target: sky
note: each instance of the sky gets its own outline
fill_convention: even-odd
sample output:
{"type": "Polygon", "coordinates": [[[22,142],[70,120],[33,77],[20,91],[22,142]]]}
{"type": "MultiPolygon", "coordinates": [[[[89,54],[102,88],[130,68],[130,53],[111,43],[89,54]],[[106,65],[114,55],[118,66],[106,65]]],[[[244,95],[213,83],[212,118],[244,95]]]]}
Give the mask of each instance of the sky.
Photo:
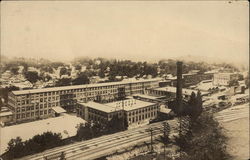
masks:
{"type": "Polygon", "coordinates": [[[82,56],[151,61],[155,60],[179,57],[184,57],[188,55],[195,56],[203,56],[233,62],[248,63],[249,55],[249,16],[248,9],[249,5],[247,1],[154,1],[5,1],[1,3],[1,54],[11,57],[19,57],[44,58],[55,60],[71,60],[76,57],[82,56]]]}

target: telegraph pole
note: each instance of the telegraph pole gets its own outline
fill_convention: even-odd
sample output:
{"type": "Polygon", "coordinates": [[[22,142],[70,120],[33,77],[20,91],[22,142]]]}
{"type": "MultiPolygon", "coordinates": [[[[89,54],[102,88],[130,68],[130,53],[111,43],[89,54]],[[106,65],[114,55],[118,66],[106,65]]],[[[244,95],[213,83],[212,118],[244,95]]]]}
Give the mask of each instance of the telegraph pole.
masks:
{"type": "Polygon", "coordinates": [[[163,122],[164,130],[164,135],[163,139],[164,147],[164,160],[166,160],[166,146],[168,142],[168,138],[170,131],[170,127],[168,123],[167,122],[163,122]]]}
{"type": "Polygon", "coordinates": [[[150,126],[150,131],[149,129],[151,136],[151,154],[153,151],[153,130],[150,126]]]}
{"type": "Polygon", "coordinates": [[[166,160],[166,141],[165,143],[166,139],[166,122],[163,123],[164,127],[164,160],[166,160]]]}

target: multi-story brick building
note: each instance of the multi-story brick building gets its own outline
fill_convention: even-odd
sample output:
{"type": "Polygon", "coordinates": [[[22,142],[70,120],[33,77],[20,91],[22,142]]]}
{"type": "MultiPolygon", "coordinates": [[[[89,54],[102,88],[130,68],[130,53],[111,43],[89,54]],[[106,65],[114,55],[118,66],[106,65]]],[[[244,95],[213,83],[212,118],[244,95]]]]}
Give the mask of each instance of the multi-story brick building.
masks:
{"type": "Polygon", "coordinates": [[[185,74],[181,75],[183,76],[183,79],[184,87],[189,87],[187,86],[195,85],[200,82],[204,80],[212,80],[213,78],[213,73],[187,73],[189,74],[185,74]]]}
{"type": "Polygon", "coordinates": [[[68,111],[75,111],[75,107],[77,102],[84,102],[91,101],[95,100],[99,102],[109,102],[123,97],[129,95],[141,93],[144,93],[144,90],[158,87],[160,79],[146,79],[128,82],[116,82],[93,84],[83,85],[69,86],[49,88],[38,89],[26,90],[13,91],[9,93],[8,98],[8,106],[13,113],[13,121],[18,122],[28,120],[33,120],[41,118],[46,118],[52,116],[52,111],[53,107],[62,107],[68,111]]]}
{"type": "Polygon", "coordinates": [[[156,118],[159,110],[159,104],[157,103],[153,103],[139,100],[131,98],[132,99],[128,99],[104,104],[97,103],[95,102],[79,103],[77,106],[77,115],[81,117],[87,121],[106,123],[111,120],[113,116],[118,115],[119,119],[123,116],[126,118],[129,125],[140,124],[148,123],[150,119],[151,120],[156,118]]]}
{"type": "MultiPolygon", "coordinates": [[[[206,80],[212,80],[213,78],[213,73],[185,73],[187,74],[182,74],[183,84],[184,87],[187,87],[198,84],[200,82],[206,80]]],[[[164,82],[168,85],[175,86],[177,85],[177,77],[170,77],[172,78],[167,78],[166,80],[171,82],[164,82]]],[[[160,84],[162,88],[163,87],[165,86],[160,84]]]]}
{"type": "MultiPolygon", "coordinates": [[[[148,95],[157,96],[163,96],[166,98],[164,99],[170,100],[176,98],[176,87],[168,86],[166,87],[165,87],[150,89],[146,90],[146,92],[148,95]]],[[[189,96],[190,98],[192,92],[195,92],[193,93],[197,94],[198,90],[189,89],[183,88],[182,91],[183,98],[188,99],[189,99],[189,96]]],[[[201,91],[201,95],[204,96],[209,95],[209,92],[203,91],[201,91]]]]}
{"type": "Polygon", "coordinates": [[[239,74],[235,73],[216,73],[218,74],[214,74],[213,81],[213,85],[222,86],[228,86],[231,84],[229,83],[235,80],[238,80],[239,74]]]}

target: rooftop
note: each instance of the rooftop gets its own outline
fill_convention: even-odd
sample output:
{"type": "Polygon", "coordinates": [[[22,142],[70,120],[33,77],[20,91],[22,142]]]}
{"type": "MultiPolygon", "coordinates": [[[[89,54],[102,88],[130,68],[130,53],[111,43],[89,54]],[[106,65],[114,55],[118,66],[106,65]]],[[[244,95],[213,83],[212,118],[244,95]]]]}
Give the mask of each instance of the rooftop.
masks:
{"type": "Polygon", "coordinates": [[[63,139],[70,137],[75,136],[77,132],[77,130],[76,126],[81,123],[85,123],[86,122],[82,118],[71,115],[65,114],[63,116],[52,118],[45,119],[31,122],[14,125],[10,126],[0,127],[1,134],[0,135],[0,144],[1,142],[0,149],[0,154],[4,153],[8,146],[8,142],[13,138],[15,138],[18,136],[22,138],[22,140],[27,140],[38,134],[42,134],[43,132],[50,131],[54,133],[61,133],[63,139]]]}
{"type": "Polygon", "coordinates": [[[136,96],[149,99],[157,99],[161,97],[158,97],[149,95],[141,94],[136,94],[132,96],[136,96]]]}
{"type": "Polygon", "coordinates": [[[62,107],[52,107],[52,111],[53,110],[57,113],[66,113],[66,109],[65,111],[62,107]]]}
{"type": "MultiPolygon", "coordinates": [[[[169,92],[176,93],[176,87],[173,87],[169,86],[167,87],[163,87],[154,89],[152,90],[160,91],[164,91],[169,92]]],[[[196,93],[199,91],[191,89],[187,89],[183,88],[182,90],[182,94],[185,95],[191,95],[192,92],[196,93]]],[[[208,93],[208,92],[201,91],[201,95],[209,94],[208,93]]]]}
{"type": "Polygon", "coordinates": [[[23,90],[13,91],[11,92],[15,95],[29,94],[36,93],[46,92],[55,91],[59,91],[73,89],[87,88],[92,87],[98,87],[105,86],[118,85],[134,83],[143,82],[148,82],[159,81],[162,79],[156,78],[154,79],[146,79],[138,80],[128,81],[112,82],[103,83],[91,84],[78,85],[68,86],[57,87],[49,88],[35,89],[23,90]]]}
{"type": "Polygon", "coordinates": [[[145,107],[151,105],[155,104],[156,103],[147,102],[135,99],[130,99],[122,101],[111,102],[113,103],[108,103],[107,105],[112,107],[122,109],[123,107],[125,111],[128,111],[137,109],[145,107]]]}
{"type": "Polygon", "coordinates": [[[109,113],[114,112],[122,109],[116,109],[115,107],[111,107],[106,104],[97,103],[92,101],[85,103],[78,103],[84,106],[86,106],[90,108],[91,108],[104,112],[109,113]]]}
{"type": "Polygon", "coordinates": [[[0,117],[9,116],[14,114],[10,111],[6,111],[8,112],[0,112],[0,117]]]}
{"type": "Polygon", "coordinates": [[[132,99],[129,99],[121,101],[117,101],[109,103],[103,104],[98,103],[90,101],[91,102],[83,103],[78,103],[81,104],[84,106],[85,106],[101,111],[108,113],[114,112],[116,111],[123,110],[128,111],[145,107],[151,105],[155,104],[156,103],[152,103],[138,100],[134,99],[130,98],[132,99]]]}

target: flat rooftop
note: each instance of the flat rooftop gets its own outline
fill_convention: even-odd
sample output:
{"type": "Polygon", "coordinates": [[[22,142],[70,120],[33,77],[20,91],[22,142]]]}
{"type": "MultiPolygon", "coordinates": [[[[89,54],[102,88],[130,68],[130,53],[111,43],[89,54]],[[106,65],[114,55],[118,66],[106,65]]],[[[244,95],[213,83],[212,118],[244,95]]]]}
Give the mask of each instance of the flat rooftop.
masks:
{"type": "Polygon", "coordinates": [[[128,111],[137,109],[152,105],[156,104],[154,103],[148,102],[135,99],[127,99],[129,100],[119,101],[106,104],[112,107],[118,108],[122,109],[123,107],[125,111],[128,111]]]}
{"type": "Polygon", "coordinates": [[[133,83],[146,82],[160,81],[162,79],[158,78],[153,78],[155,79],[149,79],[133,80],[129,81],[111,82],[103,83],[91,84],[77,85],[67,86],[57,87],[47,88],[35,89],[23,90],[13,91],[11,92],[15,95],[29,94],[36,93],[47,92],[54,91],[58,91],[74,89],[88,88],[93,87],[97,87],[108,86],[117,85],[128,84],[133,83]]]}
{"type": "Polygon", "coordinates": [[[14,114],[10,111],[5,111],[7,112],[0,112],[0,117],[9,116],[14,114]]]}
{"type": "Polygon", "coordinates": [[[78,103],[84,106],[86,106],[93,109],[108,113],[114,112],[120,110],[122,110],[114,107],[109,106],[106,104],[97,103],[92,101],[85,103],[78,103]]]}
{"type": "Polygon", "coordinates": [[[10,126],[0,127],[0,154],[4,153],[8,146],[8,142],[13,138],[15,138],[18,136],[22,138],[22,140],[27,140],[31,138],[36,135],[41,134],[44,132],[50,131],[54,133],[61,133],[63,139],[70,137],[75,136],[77,132],[77,130],[76,126],[81,123],[85,123],[86,121],[79,117],[77,117],[73,115],[64,114],[64,115],[57,117],[40,120],[35,121],[31,122],[14,125],[10,126]]]}
{"type": "MultiPolygon", "coordinates": [[[[174,93],[176,93],[176,87],[175,87],[167,86],[169,87],[164,87],[153,89],[151,90],[162,91],[174,93]]],[[[182,94],[187,95],[191,95],[192,92],[196,93],[199,91],[191,89],[187,89],[183,88],[182,90],[182,94]]],[[[201,95],[209,94],[208,93],[208,92],[201,91],[201,95]]]]}
{"type": "Polygon", "coordinates": [[[158,99],[163,97],[165,96],[159,96],[161,97],[157,96],[154,96],[142,94],[135,94],[132,96],[136,96],[149,99],[154,99],[152,100],[158,99]]]}
{"type": "Polygon", "coordinates": [[[109,113],[122,110],[128,111],[137,109],[152,105],[156,104],[155,103],[147,102],[131,98],[132,99],[129,99],[121,101],[117,101],[109,103],[103,104],[98,103],[90,101],[91,102],[83,103],[78,103],[84,106],[86,106],[90,108],[104,112],[109,113]]]}

